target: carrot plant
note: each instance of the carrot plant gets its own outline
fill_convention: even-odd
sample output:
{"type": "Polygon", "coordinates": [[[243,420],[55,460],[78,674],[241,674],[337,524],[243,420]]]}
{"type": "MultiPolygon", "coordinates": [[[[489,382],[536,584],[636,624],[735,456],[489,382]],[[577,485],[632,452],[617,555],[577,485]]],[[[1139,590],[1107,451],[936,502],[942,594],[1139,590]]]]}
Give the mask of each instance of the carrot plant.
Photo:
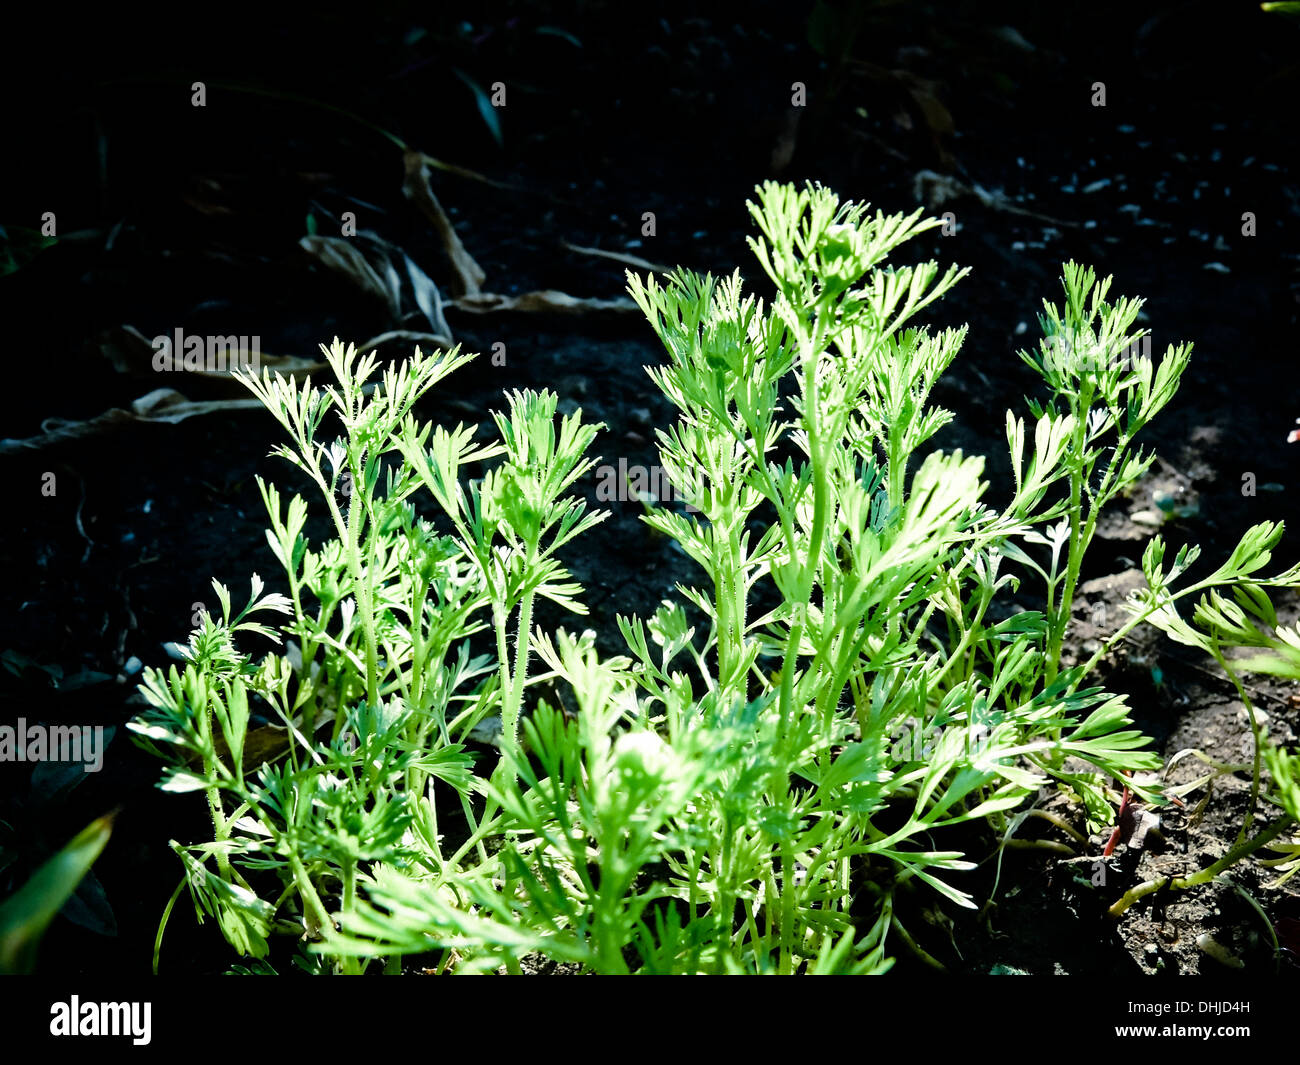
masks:
{"type": "MultiPolygon", "coordinates": [[[[494,718],[503,722],[502,748],[513,752],[527,669],[530,604],[540,594],[583,612],[553,550],[600,518],[558,494],[586,470],[579,457],[595,430],[573,415],[554,433],[555,396],[515,392],[498,420],[499,443],[474,444],[474,427],[432,430],[410,414],[416,400],[472,356],[416,354],[368,388],[377,361],[337,342],[324,351],[336,382],[323,390],[267,373],[240,378],[287,430],[291,442],[274,451],[303,472],[322,497],[334,535],[313,551],[304,536],[308,503],[296,495],[285,505],[276,487],[258,480],[271,522],[267,541],[285,572],[289,593],[262,594],[263,581],[254,574],[252,599],[233,616],[228,590],[214,582],[222,617],[207,616],[190,639],[184,670],[146,671],[141,690],[150,707],[130,726],[139,740],[173,763],[161,785],[165,791],[205,791],[215,833],[211,843],[174,847],[184,862],[187,884],[199,915],[212,914],[239,953],[262,959],[274,924],[317,940],[356,905],[359,878],[379,862],[413,864],[442,876],[474,851],[486,858],[483,839],[494,826],[475,815],[467,738],[494,718]],[[254,702],[279,736],[283,755],[250,768],[244,757],[254,702]],[[457,797],[466,838],[448,854],[434,796],[435,780],[457,797]],[[234,644],[240,633],[289,642],[287,654],[268,654],[258,663],[234,644]],[[443,510],[452,533],[418,516],[410,497],[424,488],[443,510]],[[471,655],[469,639],[486,627],[485,612],[496,635],[498,657],[471,655]],[[465,486],[460,475],[475,462],[504,458],[481,482],[465,486]],[[327,444],[315,440],[328,414],[336,416],[344,433],[327,444]],[[252,617],[269,611],[291,616],[278,631],[252,617]],[[504,654],[513,623],[518,652],[504,654]]],[[[357,971],[357,962],[346,957],[340,971],[357,971]]]]}
{"type": "MultiPolygon", "coordinates": [[[[416,356],[369,385],[377,364],[336,343],[327,353],[336,382],[324,390],[268,374],[242,378],[290,434],[280,451],[316,485],[333,529],[315,549],[303,537],[308,503],[261,484],[289,593],[265,594],[257,577],[247,609],[207,619],[192,638],[184,671],[147,672],[137,735],[173,762],[162,787],[206,792],[214,829],[211,843],[176,845],[198,912],[213,914],[239,953],[265,958],[272,929],[295,930],[309,943],[301,965],[350,973],[422,954],[437,971],[517,971],[530,953],[597,972],[885,972],[899,947],[919,949],[900,917],[899,898],[920,890],[971,907],[960,876],[975,866],[949,829],[986,820],[1005,837],[1015,811],[1046,786],[1077,795],[1095,827],[1109,823],[1114,783],[1160,803],[1159,760],[1131,725],[1124,697],[1085,685],[1098,660],[1062,668],[1071,605],[1099,513],[1150,466],[1132,441],[1173,395],[1190,349],[1172,347],[1159,363],[1134,353],[1137,301],[1106,302],[1109,282],[1068,263],[1062,309],[1047,306],[1039,353],[1022,356],[1042,374],[1049,396],[1006,424],[1015,491],[999,505],[987,501],[983,458],[933,450],[933,436],[954,417],[929,396],[965,340],[965,329],[930,332],[913,319],[963,277],[964,269],[887,264],[897,247],[939,223],[841,203],[829,190],[767,184],[758,190],[751,247],[775,295],[760,301],[734,276],[629,277],[629,289],[668,353],[649,375],[678,411],[675,423],[657,431],[660,457],[681,505],[648,504],[645,520],[696,563],[700,577],[648,618],[618,617],[627,653],[602,656],[592,633],[546,632],[533,621],[538,596],[582,614],[581,592],[557,554],[603,517],[566,493],[593,465],[585,455],[598,430],[575,414],[557,421],[553,394],[511,392],[492,443],[416,420],[417,399],[468,356],[416,356]],[[246,763],[253,708],[282,739],[283,754],[246,763]],[[576,715],[528,694],[541,679],[572,689],[576,715]],[[499,719],[499,754],[475,764],[469,741],[499,719]],[[1009,598],[1041,580],[1042,610],[1012,609],[1009,598]],[[257,662],[236,638],[286,641],[257,662]],[[900,728],[928,737],[924,751],[895,742],[900,728]],[[344,435],[317,443],[328,414],[344,435]],[[269,610],[288,618],[276,628],[252,617],[269,610]]],[[[1239,586],[1258,556],[1244,546],[1206,586],[1239,586]]]]}

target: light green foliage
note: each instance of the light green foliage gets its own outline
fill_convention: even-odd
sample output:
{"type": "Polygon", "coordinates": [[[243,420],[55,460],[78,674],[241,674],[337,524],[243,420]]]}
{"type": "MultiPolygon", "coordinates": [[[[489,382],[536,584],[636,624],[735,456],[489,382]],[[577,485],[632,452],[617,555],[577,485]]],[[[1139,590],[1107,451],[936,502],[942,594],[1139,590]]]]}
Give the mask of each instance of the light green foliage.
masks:
{"type": "MultiPolygon", "coordinates": [[[[964,342],[965,329],[932,333],[911,321],[966,271],[885,264],[896,247],[939,223],[840,203],[829,190],[768,184],[758,191],[752,249],[776,291],[770,303],[746,293],[740,276],[630,277],[629,288],[669,356],[648,372],[678,413],[657,435],[662,465],[688,507],[650,506],[645,521],[680,546],[703,576],[648,618],[618,618],[629,654],[602,658],[591,634],[545,633],[531,618],[537,595],[585,613],[559,552],[605,516],[565,493],[593,466],[585,454],[600,427],[556,415],[555,395],[511,392],[493,443],[476,443],[474,426],[434,427],[416,421],[414,402],[467,356],[414,357],[368,388],[377,364],[336,343],[327,353],[337,383],[323,390],[269,376],[243,379],[291,435],[279,452],[317,485],[335,534],[315,549],[303,537],[308,504],[261,484],[289,594],[263,596],[259,579],[241,615],[218,585],[223,614],[195,632],[185,670],[145,675],[150,710],[132,727],[172,763],[164,788],[205,790],[215,826],[212,843],[177,847],[193,898],[242,954],[263,958],[272,930],[305,927],[312,952],[344,973],[422,953],[441,971],[517,971],[528,953],[602,972],[884,972],[906,934],[895,900],[913,890],[972,907],[960,875],[975,866],[944,830],[980,820],[1009,837],[1012,813],[1046,785],[1076,794],[1095,826],[1110,822],[1116,781],[1161,802],[1155,780],[1132,776],[1161,766],[1130,722],[1124,698],[1084,685],[1094,662],[1061,670],[1061,650],[1082,560],[1101,510],[1149,466],[1131,441],[1174,392],[1188,349],[1115,363],[1132,342],[1137,301],[1110,303],[1090,271],[1066,265],[1064,309],[1047,308],[1041,354],[1028,357],[1050,389],[1030,424],[1009,413],[1006,429],[1016,490],[1002,507],[987,502],[983,458],[925,449],[954,415],[929,403],[933,388],[964,342]],[[285,754],[245,766],[252,703],[284,733],[285,754]],[[466,740],[499,714],[501,758],[474,774],[466,740]],[[544,679],[574,693],[576,714],[536,699],[525,715],[527,689],[544,679]],[[238,633],[295,641],[256,663],[234,646],[238,633]],[[1008,610],[1009,596],[1042,580],[1043,610],[1008,610]],[[438,826],[436,795],[460,803],[451,845],[438,826]],[[345,435],[328,445],[315,442],[327,414],[337,414],[345,435]],[[248,618],[261,610],[290,616],[278,632],[248,618]],[[472,656],[469,640],[485,629],[496,655],[472,656]],[[440,512],[441,526],[416,516],[415,496],[440,512]]],[[[1260,557],[1248,546],[1200,587],[1238,586],[1260,557]]]]}
{"type": "MultiPolygon", "coordinates": [[[[1300,756],[1272,744],[1241,673],[1254,672],[1300,681],[1300,624],[1281,625],[1267,589],[1300,587],[1300,564],[1272,577],[1259,576],[1282,537],[1282,525],[1268,522],[1249,528],[1226,563],[1204,580],[1177,589],[1176,583],[1199,556],[1197,548],[1181,549],[1167,572],[1163,565],[1165,545],[1159,536],[1148,545],[1142,564],[1148,587],[1134,594],[1129,604],[1134,622],[1147,621],[1176,641],[1210,655],[1233,684],[1245,710],[1254,741],[1249,802],[1235,845],[1224,857],[1207,868],[1172,882],[1176,888],[1194,887],[1206,882],[1267,845],[1281,856],[1261,862],[1281,869],[1284,875],[1270,886],[1276,887],[1300,871],[1300,842],[1277,841],[1286,833],[1294,833],[1300,817],[1300,756]],[[1278,812],[1264,829],[1252,834],[1257,803],[1261,796],[1278,812]],[[1199,592],[1189,623],[1178,613],[1177,602],[1199,592]],[[1232,655],[1234,649],[1249,653],[1232,655]]],[[[1166,882],[1154,881],[1133,887],[1115,906],[1119,912],[1166,882]]],[[[1239,767],[1220,765],[1199,751],[1187,750],[1174,757],[1192,753],[1213,767],[1213,772],[1193,785],[1199,787],[1239,767]]]]}
{"type": "MultiPolygon", "coordinates": [[[[337,381],[322,391],[268,374],[241,378],[289,432],[291,444],[275,450],[317,485],[335,535],[314,551],[304,536],[308,504],[299,496],[285,504],[275,486],[258,481],[271,521],[267,542],[284,569],[290,595],[264,595],[256,574],[248,607],[232,618],[228,591],[214,582],[223,617],[208,617],[191,638],[184,670],[146,671],[142,689],[151,708],[130,725],[137,738],[169,761],[164,790],[205,790],[215,831],[211,844],[173,847],[181,854],[197,913],[213,915],[240,954],[263,958],[275,919],[315,940],[333,931],[335,907],[352,912],[359,880],[379,861],[441,875],[477,847],[484,858],[466,738],[495,711],[506,723],[502,746],[513,751],[528,662],[528,612],[537,593],[582,610],[553,550],[601,518],[556,497],[586,469],[579,457],[596,430],[571,415],[555,439],[553,394],[515,393],[499,423],[502,443],[475,445],[473,426],[432,432],[411,417],[415,400],[469,358],[454,351],[437,358],[418,353],[369,387],[377,361],[337,342],[324,351],[337,381]],[[455,855],[445,855],[433,795],[435,781],[458,796],[471,839],[455,855]],[[244,756],[254,697],[282,738],[283,756],[249,767],[244,756]],[[519,652],[513,660],[471,655],[468,639],[483,630],[486,609],[503,650],[511,617],[516,618],[519,652]],[[240,632],[297,643],[256,663],[234,646],[240,632]],[[453,531],[445,536],[418,514],[409,498],[423,488],[443,511],[453,531]],[[504,454],[505,461],[467,492],[460,474],[472,464],[504,454]],[[329,413],[336,414],[345,434],[327,445],[315,439],[329,413]],[[292,617],[280,632],[247,618],[268,609],[292,617]],[[279,884],[268,898],[256,893],[251,870],[260,886],[272,872],[279,884]]],[[[342,971],[359,971],[355,958],[341,958],[342,971]]]]}

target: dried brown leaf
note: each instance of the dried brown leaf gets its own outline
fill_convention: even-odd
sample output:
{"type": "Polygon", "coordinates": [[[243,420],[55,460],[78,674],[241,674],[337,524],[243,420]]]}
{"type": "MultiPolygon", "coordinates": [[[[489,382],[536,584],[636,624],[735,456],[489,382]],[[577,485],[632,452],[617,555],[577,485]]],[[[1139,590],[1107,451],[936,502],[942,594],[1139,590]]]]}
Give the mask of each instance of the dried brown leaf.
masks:
{"type": "Polygon", "coordinates": [[[416,205],[434,227],[450,259],[455,276],[453,291],[458,296],[475,296],[479,294],[486,279],[486,273],[465,248],[451,222],[431,188],[430,175],[431,160],[422,153],[408,150],[404,155],[405,175],[402,188],[403,194],[416,205]]]}
{"type": "Polygon", "coordinates": [[[382,302],[386,307],[392,321],[400,320],[400,280],[387,258],[381,254],[376,256],[379,261],[377,266],[350,240],[341,237],[305,236],[299,240],[299,246],[323,265],[347,278],[363,291],[382,302]]]}
{"type": "Polygon", "coordinates": [[[622,297],[611,299],[589,298],[578,298],[556,290],[541,290],[513,296],[488,293],[480,293],[472,297],[466,296],[451,302],[452,307],[473,313],[491,313],[505,311],[532,313],[536,312],[581,315],[606,312],[613,313],[625,313],[638,310],[637,305],[630,298],[622,297]]]}
{"type": "Polygon", "coordinates": [[[415,301],[421,312],[429,323],[433,333],[446,338],[447,345],[451,345],[451,332],[443,314],[443,302],[437,286],[427,274],[403,251],[402,255],[411,284],[415,301]]]}
{"type": "Polygon", "coordinates": [[[193,402],[174,390],[163,388],[154,391],[134,401],[130,411],[112,408],[93,418],[81,421],[52,418],[43,421],[41,435],[27,438],[0,440],[0,456],[43,450],[56,445],[94,437],[127,425],[140,422],[166,424],[174,424],[194,416],[223,411],[264,409],[258,399],[222,400],[193,402]]]}
{"type": "MultiPolygon", "coordinates": [[[[154,367],[155,349],[152,342],[133,326],[123,325],[102,330],[96,339],[99,351],[119,373],[142,379],[156,379],[161,372],[154,367]]],[[[315,374],[327,368],[327,364],[318,360],[286,355],[272,355],[256,349],[248,352],[248,359],[254,368],[263,368],[286,374],[315,374]]],[[[222,383],[236,384],[229,370],[196,369],[183,371],[189,376],[222,383]]]]}
{"type": "Polygon", "coordinates": [[[563,240],[559,243],[563,249],[576,253],[606,259],[639,269],[662,273],[669,273],[674,268],[651,262],[631,254],[605,250],[599,248],[575,245],[563,240]]]}
{"type": "Polygon", "coordinates": [[[425,351],[449,349],[452,345],[450,335],[399,330],[387,332],[372,338],[357,347],[358,354],[363,354],[387,344],[399,344],[409,349],[419,345],[425,351]]]}

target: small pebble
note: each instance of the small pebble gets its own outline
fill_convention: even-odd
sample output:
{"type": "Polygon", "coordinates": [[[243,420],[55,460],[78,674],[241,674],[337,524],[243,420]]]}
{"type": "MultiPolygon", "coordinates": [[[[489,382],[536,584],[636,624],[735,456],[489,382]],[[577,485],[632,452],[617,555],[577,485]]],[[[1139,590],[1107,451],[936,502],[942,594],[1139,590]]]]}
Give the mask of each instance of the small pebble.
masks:
{"type": "Polygon", "coordinates": [[[1196,948],[1226,967],[1234,969],[1244,969],[1244,962],[1232,953],[1208,933],[1204,933],[1195,939],[1196,948]]]}

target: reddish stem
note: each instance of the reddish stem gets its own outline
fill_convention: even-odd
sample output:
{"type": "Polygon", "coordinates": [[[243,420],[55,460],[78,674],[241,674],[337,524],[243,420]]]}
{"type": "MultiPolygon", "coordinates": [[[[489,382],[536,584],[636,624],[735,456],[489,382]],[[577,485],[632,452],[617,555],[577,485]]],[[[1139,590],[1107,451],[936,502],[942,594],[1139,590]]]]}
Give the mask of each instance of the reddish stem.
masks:
{"type": "Polygon", "coordinates": [[[1103,852],[1103,858],[1109,858],[1120,841],[1123,817],[1130,803],[1131,794],[1127,784],[1124,789],[1118,812],[1116,824],[1103,852]]]}

